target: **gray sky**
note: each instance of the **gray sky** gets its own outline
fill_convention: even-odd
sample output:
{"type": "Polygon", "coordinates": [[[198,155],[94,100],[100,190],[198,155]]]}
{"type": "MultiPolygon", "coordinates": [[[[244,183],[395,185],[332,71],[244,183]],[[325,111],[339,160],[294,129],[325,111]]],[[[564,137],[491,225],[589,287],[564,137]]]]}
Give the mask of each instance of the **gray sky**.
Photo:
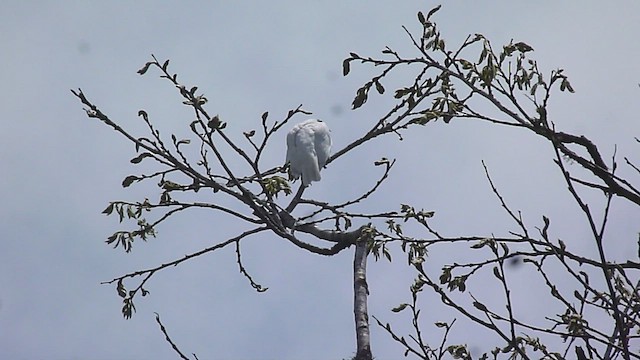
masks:
{"type": "MultiPolygon", "coordinates": [[[[341,77],[341,63],[350,51],[374,56],[387,45],[408,55],[413,50],[400,25],[417,30],[415,12],[429,10],[435,3],[422,1],[382,2],[331,1],[306,3],[298,1],[245,2],[241,5],[204,4],[193,1],[170,2],[140,1],[134,2],[26,1],[0,4],[0,67],[2,104],[0,111],[0,221],[0,359],[166,359],[175,357],[155,325],[153,312],[159,312],[179,346],[202,359],[268,358],[289,359],[338,359],[350,356],[354,349],[351,283],[351,250],[330,258],[309,255],[272,236],[261,235],[244,242],[244,262],[257,281],[271,289],[258,295],[238,272],[231,247],[157,274],[147,287],[152,296],[136,301],[138,311],[132,320],[123,320],[115,287],[98,284],[121,274],[165,262],[231,237],[244,229],[217,216],[199,211],[179,217],[159,229],[158,237],[146,243],[137,242],[129,255],[102,242],[121,225],[100,213],[111,199],[136,200],[158,195],[153,183],[122,189],[119,184],[125,176],[141,171],[127,161],[135,155],[133,147],[104,125],[87,117],[69,89],[79,87],[114,120],[141,131],[137,111],[145,108],[165,134],[184,128],[192,118],[173,87],[152,71],[142,78],[135,73],[153,55],[168,60],[182,83],[199,86],[209,99],[208,109],[229,123],[228,132],[242,142],[242,132],[258,126],[261,113],[268,110],[275,121],[300,104],[330,125],[336,150],[359,136],[391,103],[389,99],[373,96],[362,110],[348,110],[356,89],[378,72],[354,64],[351,77],[341,77]]],[[[594,253],[582,230],[584,223],[560,183],[549,146],[517,131],[454,121],[449,125],[438,123],[408,134],[403,142],[393,138],[377,141],[332,164],[306,195],[324,201],[342,201],[373,184],[379,171],[371,162],[383,156],[399,159],[391,180],[365,209],[396,210],[401,202],[436,211],[435,225],[446,234],[503,234],[514,229],[491,194],[479,160],[485,160],[504,196],[535,226],[543,214],[550,216],[556,236],[587,254],[594,253]]],[[[555,95],[551,116],[561,129],[591,137],[609,158],[616,143],[620,155],[638,159],[634,136],[640,136],[637,65],[640,54],[638,13],[640,5],[637,1],[601,2],[483,2],[447,1],[435,19],[450,47],[461,42],[468,33],[484,33],[497,48],[512,38],[532,45],[542,69],[564,68],[577,93],[555,95]]],[[[407,319],[390,313],[389,309],[411,298],[408,289],[414,276],[397,250],[393,264],[369,262],[370,314],[398,324],[407,319]]],[[[633,248],[639,212],[618,200],[611,226],[610,256],[620,259],[633,248]]],[[[378,359],[398,358],[402,351],[378,328],[372,325],[374,354],[378,359]]],[[[283,164],[285,132],[266,154],[265,167],[283,164]]],[[[455,315],[425,309],[425,329],[434,321],[450,321],[455,315]]],[[[448,260],[436,257],[434,265],[448,260]]],[[[602,199],[593,195],[594,206],[602,199]]]]}

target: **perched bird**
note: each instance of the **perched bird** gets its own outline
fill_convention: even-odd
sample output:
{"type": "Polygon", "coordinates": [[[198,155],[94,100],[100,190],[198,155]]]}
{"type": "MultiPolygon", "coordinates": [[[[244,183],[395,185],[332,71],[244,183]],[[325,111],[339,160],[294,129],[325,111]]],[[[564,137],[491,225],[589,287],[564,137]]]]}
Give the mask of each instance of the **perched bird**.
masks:
{"type": "Polygon", "coordinates": [[[297,179],[301,177],[303,186],[307,186],[313,181],[317,181],[321,180],[320,171],[325,164],[330,155],[331,141],[329,128],[323,121],[316,119],[310,119],[294,126],[289,132],[287,136],[287,146],[286,163],[290,163],[290,178],[297,179]]]}

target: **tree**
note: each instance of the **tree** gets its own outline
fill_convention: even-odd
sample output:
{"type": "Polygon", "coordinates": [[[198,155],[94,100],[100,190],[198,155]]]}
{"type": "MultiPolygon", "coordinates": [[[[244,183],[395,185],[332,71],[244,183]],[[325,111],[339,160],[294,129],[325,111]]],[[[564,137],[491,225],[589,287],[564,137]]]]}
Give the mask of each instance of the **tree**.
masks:
{"type": "MultiPolygon", "coordinates": [[[[123,300],[122,314],[128,319],[135,311],[134,299],[149,294],[145,283],[158,272],[228,246],[234,247],[239,270],[258,293],[268,290],[254,280],[242,263],[241,244],[248,236],[267,232],[313,254],[331,256],[354,246],[354,311],[357,339],[355,359],[372,359],[367,308],[366,262],[368,254],[391,261],[391,247],[397,244],[417,276],[410,288],[411,300],[392,309],[394,313],[409,312],[413,331],[408,340],[385,321],[373,318],[399,345],[405,353],[424,359],[461,358],[573,358],[638,358],[639,263],[630,258],[618,263],[607,258],[607,225],[614,198],[640,206],[640,191],[619,172],[616,154],[608,163],[595,143],[588,138],[561,131],[548,108],[552,93],[575,91],[561,68],[544,75],[531,55],[534,49],[524,42],[511,42],[496,51],[489,40],[479,34],[471,35],[455,48],[447,46],[433,18],[439,7],[417,15],[420,29],[416,34],[404,28],[418,55],[410,58],[386,46],[379,58],[352,53],[343,63],[343,72],[346,77],[354,64],[372,65],[381,70],[357,90],[352,104],[354,110],[365,105],[374,92],[387,95],[385,86],[401,66],[416,71],[409,85],[394,90],[395,104],[355,141],[338,150],[326,161],[327,166],[369,141],[382,136],[399,136],[410,129],[417,130],[434,122],[478,121],[529,133],[551,146],[566,188],[584,217],[590,237],[598,251],[596,258],[580,253],[552,234],[551,220],[545,216],[537,227],[531,227],[500,193],[485,165],[489,188],[518,229],[503,237],[485,234],[446,236],[430,222],[435,213],[402,203],[399,209],[377,213],[353,212],[353,205],[365,203],[393,173],[394,160],[383,158],[376,162],[382,173],[366,192],[338,205],[304,198],[305,186],[300,186],[294,196],[286,176],[286,166],[266,168],[261,161],[264,150],[291,120],[310,114],[299,105],[284,118],[273,122],[266,111],[261,117],[259,129],[242,133],[247,143],[233,141],[233,129],[206,109],[207,100],[196,88],[180,84],[176,74],[169,71],[169,60],[162,62],[154,57],[137,72],[143,75],[153,68],[177,88],[196,118],[189,124],[190,138],[163,137],[144,109],[138,113],[150,134],[138,138],[101,111],[81,90],[71,91],[86,107],[87,116],[100,120],[133,143],[138,154],[130,161],[135,164],[151,161],[158,170],[124,178],[124,188],[138,182],[158,179],[159,201],[111,202],[103,213],[137,222],[135,230],[119,230],[107,239],[107,243],[131,252],[134,241],[155,236],[155,229],[174,214],[191,209],[205,209],[246,222],[248,229],[236,236],[167,263],[123,275],[110,280],[123,300]],[[443,333],[437,340],[421,321],[421,296],[431,295],[430,309],[437,305],[455,310],[468,325],[494,333],[495,343],[476,355],[463,343],[449,339],[456,320],[434,324],[443,333]],[[530,322],[516,310],[509,264],[520,264],[548,290],[534,295],[554,301],[561,313],[544,314],[530,322]],[[468,291],[472,284],[496,283],[501,290],[501,302],[488,302],[468,291]],[[435,275],[427,266],[429,253],[445,250],[453,256],[435,275]],[[596,209],[588,200],[593,192],[604,194],[602,209],[596,209]],[[223,200],[214,203],[197,201],[204,190],[223,200]],[[295,210],[300,204],[315,209],[308,215],[296,215],[295,210]],[[304,241],[300,234],[312,235],[314,242],[304,241]],[[278,200],[293,194],[286,206],[278,200]]],[[[188,358],[175,346],[158,317],[162,331],[180,357],[188,358]]],[[[625,156],[625,168],[640,174],[640,168],[625,156]]]]}

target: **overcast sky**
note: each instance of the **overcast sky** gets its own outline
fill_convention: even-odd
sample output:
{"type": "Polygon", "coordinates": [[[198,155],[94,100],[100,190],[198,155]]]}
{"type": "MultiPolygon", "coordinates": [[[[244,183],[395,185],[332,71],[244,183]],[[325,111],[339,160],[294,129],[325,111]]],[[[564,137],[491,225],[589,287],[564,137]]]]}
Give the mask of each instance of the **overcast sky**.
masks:
{"type": "MultiPolygon", "coordinates": [[[[154,54],[160,59],[171,59],[171,68],[183,83],[198,86],[209,99],[208,109],[229,123],[227,132],[242,142],[242,132],[259,126],[260,114],[268,110],[275,121],[300,104],[330,125],[335,149],[340,149],[363,132],[388,109],[391,97],[372,97],[362,110],[349,110],[356,89],[379,70],[353,65],[353,75],[343,79],[340,64],[350,51],[373,56],[387,45],[411,55],[410,43],[400,26],[417,29],[416,14],[437,4],[429,1],[376,2],[350,1],[254,1],[234,2],[80,1],[4,1],[0,6],[0,94],[0,230],[0,359],[167,359],[176,358],[154,323],[154,311],[159,313],[174,338],[187,353],[196,353],[200,359],[341,359],[353,355],[355,345],[352,315],[351,250],[328,258],[305,253],[275,236],[260,235],[244,243],[244,262],[256,281],[270,289],[258,295],[239,273],[231,247],[156,274],[147,286],[152,295],[136,302],[138,311],[130,321],[120,315],[121,302],[113,286],[99,283],[133,271],[171,260],[234,236],[247,229],[210,212],[195,212],[179,217],[158,229],[158,237],[146,243],[136,242],[132,254],[108,247],[103,240],[122,226],[100,213],[111,200],[141,200],[159,195],[153,183],[121,189],[122,178],[141,171],[127,161],[136,154],[132,146],[97,120],[88,118],[68,89],[79,88],[116,122],[141,131],[137,111],[145,108],[165,135],[185,128],[192,118],[173,87],[151,70],[144,78],[135,73],[154,54]]],[[[401,202],[436,211],[435,225],[447,235],[466,234],[504,235],[513,228],[489,190],[480,161],[485,160],[504,195],[535,226],[544,213],[552,219],[554,234],[588,255],[594,250],[584,237],[584,222],[563,189],[549,146],[518,131],[453,121],[451,125],[437,123],[406,134],[404,142],[393,137],[370,144],[332,164],[305,195],[326,202],[347,200],[372,184],[380,172],[371,163],[382,156],[399,159],[389,183],[363,210],[396,210],[401,202]]],[[[512,39],[531,44],[542,69],[564,68],[577,93],[558,93],[552,101],[550,116],[562,130],[593,138],[608,159],[617,143],[618,154],[640,160],[633,136],[640,136],[637,68],[640,52],[639,1],[555,2],[447,1],[435,19],[450,47],[463,41],[467,34],[483,33],[498,47],[512,39]]],[[[385,321],[406,322],[388,310],[410,298],[408,287],[414,278],[397,248],[393,264],[369,262],[370,313],[385,321]]],[[[621,259],[634,249],[638,211],[618,200],[611,224],[610,256],[621,259]]],[[[378,359],[399,358],[403,352],[379,328],[372,324],[373,352],[378,359]]],[[[264,168],[284,163],[284,131],[265,155],[264,168]]],[[[450,321],[455,314],[431,312],[426,304],[425,328],[435,321],[450,321]]]]}

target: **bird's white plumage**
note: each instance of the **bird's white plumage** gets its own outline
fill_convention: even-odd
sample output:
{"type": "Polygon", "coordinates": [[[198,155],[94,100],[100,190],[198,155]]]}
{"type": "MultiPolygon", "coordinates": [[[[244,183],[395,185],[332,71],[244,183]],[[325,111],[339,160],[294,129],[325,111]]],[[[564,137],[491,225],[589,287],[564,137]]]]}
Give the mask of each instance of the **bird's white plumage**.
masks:
{"type": "Polygon", "coordinates": [[[290,164],[290,173],[293,179],[297,179],[302,177],[303,186],[306,186],[312,182],[321,180],[320,171],[324,166],[330,155],[331,144],[330,131],[327,124],[317,119],[310,119],[294,126],[289,132],[287,136],[287,149],[286,162],[290,164]]]}

